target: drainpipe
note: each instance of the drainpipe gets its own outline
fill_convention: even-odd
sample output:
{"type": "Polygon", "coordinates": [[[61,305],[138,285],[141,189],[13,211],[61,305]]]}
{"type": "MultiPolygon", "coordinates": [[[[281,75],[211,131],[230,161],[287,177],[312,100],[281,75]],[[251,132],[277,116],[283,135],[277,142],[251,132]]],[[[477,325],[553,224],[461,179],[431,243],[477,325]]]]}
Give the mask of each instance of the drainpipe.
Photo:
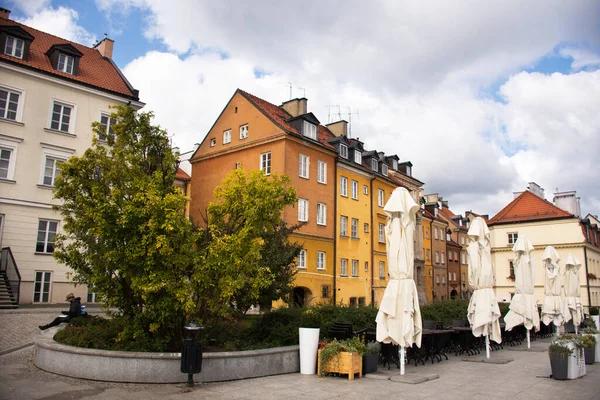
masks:
{"type": "Polygon", "coordinates": [[[370,204],[370,215],[371,237],[371,307],[375,308],[375,300],[374,277],[374,271],[375,267],[374,258],[375,260],[374,253],[374,235],[375,229],[374,225],[373,208],[374,210],[373,204],[374,202],[373,182],[375,179],[375,175],[370,180],[370,195],[371,199],[370,204]]]}
{"type": "Polygon", "coordinates": [[[588,247],[584,246],[584,257],[585,261],[586,279],[587,286],[588,302],[588,312],[590,312],[591,308],[591,300],[590,287],[590,283],[588,273],[588,263],[587,252],[587,248],[588,247]]]}
{"type": "Polygon", "coordinates": [[[333,303],[334,307],[337,303],[336,301],[337,297],[337,246],[338,242],[337,231],[337,220],[338,222],[337,213],[337,203],[338,205],[337,194],[338,196],[337,187],[338,180],[337,173],[337,156],[334,159],[334,247],[333,254],[334,258],[333,273],[333,303]]]}

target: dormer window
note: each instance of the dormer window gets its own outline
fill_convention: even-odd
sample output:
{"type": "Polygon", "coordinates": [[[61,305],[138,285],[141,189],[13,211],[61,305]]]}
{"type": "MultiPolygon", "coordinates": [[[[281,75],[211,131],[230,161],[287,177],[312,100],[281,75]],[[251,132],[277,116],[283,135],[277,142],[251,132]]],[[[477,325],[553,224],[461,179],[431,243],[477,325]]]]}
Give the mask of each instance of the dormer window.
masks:
{"type": "Polygon", "coordinates": [[[307,121],[304,121],[303,126],[303,135],[311,139],[316,140],[317,140],[317,126],[307,121]]]}
{"type": "Polygon", "coordinates": [[[372,170],[374,171],[378,171],[378,161],[376,159],[372,159],[372,170]]]}
{"type": "Polygon", "coordinates": [[[362,155],[360,151],[356,150],[354,152],[354,159],[355,163],[360,164],[362,164],[362,155]]]}
{"type": "Polygon", "coordinates": [[[398,161],[394,159],[392,161],[392,169],[396,171],[398,170],[398,161]]]}
{"type": "Polygon", "coordinates": [[[409,165],[407,165],[406,168],[406,175],[411,176],[412,176],[412,167],[409,165]]]}
{"type": "Polygon", "coordinates": [[[382,166],[382,173],[384,176],[388,176],[388,166],[384,164],[382,166]]]}
{"type": "Polygon", "coordinates": [[[69,74],[73,74],[74,62],[74,57],[61,53],[59,55],[58,66],[57,68],[58,70],[69,74]]]}
{"type": "Polygon", "coordinates": [[[25,44],[24,40],[16,38],[8,35],[6,39],[4,53],[11,56],[21,59],[23,58],[25,44]]]}
{"type": "Polygon", "coordinates": [[[341,157],[345,158],[346,160],[348,157],[348,147],[346,145],[342,144],[340,144],[340,150],[339,152],[341,157]]]}

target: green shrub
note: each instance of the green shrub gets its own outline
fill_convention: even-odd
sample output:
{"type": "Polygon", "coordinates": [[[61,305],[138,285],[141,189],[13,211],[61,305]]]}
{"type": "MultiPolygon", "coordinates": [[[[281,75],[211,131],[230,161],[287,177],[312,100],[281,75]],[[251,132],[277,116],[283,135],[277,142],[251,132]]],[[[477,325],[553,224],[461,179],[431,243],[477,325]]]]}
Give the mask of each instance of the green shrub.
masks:
{"type": "Polygon", "coordinates": [[[600,311],[598,307],[594,306],[592,307],[590,307],[590,315],[599,315],[600,313],[600,311]]]}
{"type": "Polygon", "coordinates": [[[586,348],[591,348],[595,347],[596,343],[596,339],[594,336],[590,335],[583,335],[582,339],[583,347],[586,348]]]}
{"type": "Polygon", "coordinates": [[[442,321],[446,325],[450,325],[453,319],[467,319],[467,312],[469,301],[457,299],[455,300],[440,301],[425,305],[421,307],[422,320],[442,321]]]}
{"type": "Polygon", "coordinates": [[[565,346],[561,344],[557,343],[553,343],[549,346],[548,353],[552,355],[557,355],[562,357],[566,357],[570,356],[573,352],[572,350],[565,346]]]}

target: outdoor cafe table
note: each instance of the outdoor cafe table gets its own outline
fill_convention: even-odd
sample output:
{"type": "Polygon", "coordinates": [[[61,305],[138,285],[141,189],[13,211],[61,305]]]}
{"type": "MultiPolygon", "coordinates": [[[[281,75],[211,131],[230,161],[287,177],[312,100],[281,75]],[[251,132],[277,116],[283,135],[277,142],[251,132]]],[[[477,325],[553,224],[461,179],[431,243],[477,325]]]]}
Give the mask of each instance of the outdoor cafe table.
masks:
{"type": "Polygon", "coordinates": [[[422,334],[422,338],[421,349],[413,345],[408,358],[408,362],[414,360],[416,366],[419,361],[424,365],[426,360],[431,359],[432,364],[436,360],[441,361],[444,356],[447,360],[447,356],[444,351],[444,350],[451,340],[453,332],[452,330],[441,330],[423,329],[422,334]]]}

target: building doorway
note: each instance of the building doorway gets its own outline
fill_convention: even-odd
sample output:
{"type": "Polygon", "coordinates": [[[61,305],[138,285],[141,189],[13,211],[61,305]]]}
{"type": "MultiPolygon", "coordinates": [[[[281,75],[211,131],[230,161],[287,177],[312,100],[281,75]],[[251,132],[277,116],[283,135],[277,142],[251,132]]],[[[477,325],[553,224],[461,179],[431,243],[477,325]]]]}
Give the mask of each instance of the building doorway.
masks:
{"type": "Polygon", "coordinates": [[[310,302],[310,300],[312,296],[312,292],[308,288],[304,287],[297,287],[293,289],[292,297],[293,295],[293,302],[295,306],[300,307],[308,306],[310,302]]]}

